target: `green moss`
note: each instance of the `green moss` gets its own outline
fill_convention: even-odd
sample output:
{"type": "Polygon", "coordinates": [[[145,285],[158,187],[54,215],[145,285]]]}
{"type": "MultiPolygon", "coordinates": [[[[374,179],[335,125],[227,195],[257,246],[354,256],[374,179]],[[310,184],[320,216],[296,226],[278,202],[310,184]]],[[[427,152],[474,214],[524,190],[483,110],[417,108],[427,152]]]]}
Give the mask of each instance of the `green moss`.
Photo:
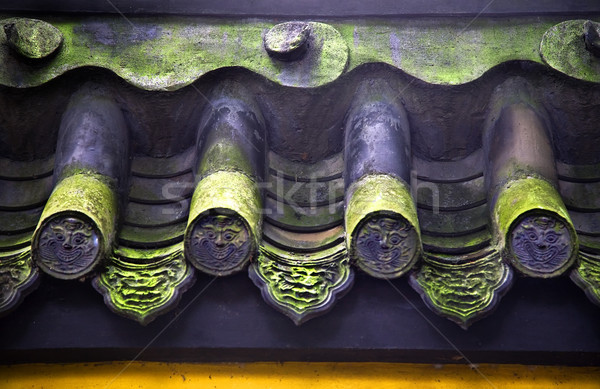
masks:
{"type": "Polygon", "coordinates": [[[310,33],[310,28],[308,24],[303,22],[288,22],[275,25],[266,35],[264,40],[266,48],[275,53],[293,53],[294,51],[299,49],[305,44],[310,33]]]}
{"type": "Polygon", "coordinates": [[[207,72],[226,67],[243,67],[262,75],[273,81],[284,85],[304,87],[316,87],[333,81],[344,71],[347,60],[347,48],[335,30],[328,26],[315,23],[313,28],[323,42],[323,48],[309,62],[287,65],[270,58],[263,47],[263,34],[274,24],[258,21],[238,21],[210,18],[199,19],[187,17],[147,18],[130,18],[126,20],[117,16],[87,18],[69,17],[49,17],[45,18],[64,35],[63,49],[42,67],[34,68],[24,67],[9,56],[8,52],[0,50],[0,61],[8,64],[0,73],[0,84],[23,87],[40,85],[72,69],[87,66],[95,66],[109,69],[135,86],[149,90],[175,90],[190,84],[207,72]]]}
{"type": "Polygon", "coordinates": [[[501,250],[507,253],[514,265],[523,272],[531,276],[544,277],[551,277],[561,274],[574,262],[578,254],[579,240],[565,206],[559,194],[553,186],[544,179],[531,177],[518,179],[510,181],[501,188],[494,206],[493,219],[495,230],[495,238],[501,250]],[[571,256],[561,268],[552,273],[542,274],[533,273],[522,265],[510,253],[509,244],[513,229],[518,225],[523,218],[533,215],[546,215],[561,221],[565,224],[569,233],[572,250],[571,256]]]}
{"type": "Polygon", "coordinates": [[[97,173],[97,171],[87,166],[81,166],[75,162],[62,170],[61,175],[58,179],[59,182],[66,178],[74,176],[89,176],[101,182],[109,188],[114,191],[117,189],[116,180],[111,177],[97,173]]]}
{"type": "Polygon", "coordinates": [[[420,232],[416,209],[413,199],[408,188],[404,183],[397,179],[388,175],[379,174],[381,175],[367,175],[351,185],[349,189],[350,194],[346,209],[345,219],[345,223],[347,246],[351,247],[353,237],[355,230],[359,225],[362,220],[370,216],[380,214],[394,214],[407,221],[417,232],[420,247],[420,232]]]}
{"type": "Polygon", "coordinates": [[[169,309],[177,303],[181,293],[187,289],[193,280],[193,269],[185,262],[181,250],[159,261],[151,264],[141,264],[114,257],[104,270],[93,282],[96,289],[104,295],[105,303],[116,313],[133,319],[145,325],[151,321],[158,315],[169,309]]]}
{"type": "Polygon", "coordinates": [[[522,18],[479,18],[474,21],[470,18],[422,18],[410,20],[368,20],[362,23],[333,23],[334,27],[339,30],[350,49],[349,71],[365,63],[376,62],[383,62],[399,68],[413,76],[430,83],[451,85],[469,82],[479,77],[491,68],[503,62],[514,60],[524,60],[540,62],[539,44],[545,31],[557,21],[522,18]]]}
{"type": "Polygon", "coordinates": [[[350,254],[350,258],[364,271],[373,277],[389,279],[399,277],[411,269],[418,260],[422,251],[422,247],[420,231],[415,204],[408,188],[402,181],[388,175],[378,174],[380,175],[366,175],[350,186],[345,217],[346,239],[350,254]],[[397,264],[392,267],[389,262],[383,262],[376,258],[364,258],[358,255],[357,250],[353,241],[357,239],[358,234],[369,220],[381,216],[389,217],[407,224],[407,235],[405,239],[405,247],[397,264]]]}
{"type": "Polygon", "coordinates": [[[167,247],[147,249],[137,249],[124,246],[119,246],[114,252],[114,256],[124,258],[128,261],[131,262],[150,263],[149,262],[155,263],[171,257],[174,255],[181,254],[183,250],[183,242],[167,247]]]}
{"type": "Polygon", "coordinates": [[[233,143],[231,139],[225,139],[213,145],[203,153],[202,159],[199,164],[198,176],[202,177],[224,170],[242,172],[246,174],[252,174],[255,170],[249,158],[241,147],[233,143]]]}
{"type": "Polygon", "coordinates": [[[425,302],[435,311],[455,322],[465,329],[474,321],[484,316],[498,304],[500,296],[507,290],[511,282],[511,270],[501,259],[497,252],[493,251],[484,258],[474,261],[459,264],[453,263],[447,258],[445,263],[426,259],[420,269],[411,277],[411,284],[424,298],[425,302]]]}
{"type": "Polygon", "coordinates": [[[333,25],[340,33],[350,49],[348,69],[350,70],[365,63],[380,62],[391,64],[393,63],[389,41],[390,34],[394,29],[394,23],[382,20],[376,22],[356,23],[335,23],[333,25]]]}
{"type": "Polygon", "coordinates": [[[577,239],[573,226],[565,206],[559,194],[553,186],[545,180],[538,178],[523,178],[510,181],[501,189],[494,207],[493,216],[498,233],[496,237],[499,244],[503,246],[508,239],[508,235],[517,220],[527,213],[533,211],[547,212],[563,221],[569,228],[572,232],[572,238],[577,239]]]}
{"type": "Polygon", "coordinates": [[[256,183],[246,175],[240,172],[220,171],[203,178],[198,184],[192,197],[188,222],[185,239],[187,240],[200,216],[212,210],[225,210],[236,213],[246,222],[255,245],[254,247],[258,247],[262,236],[262,206],[261,197],[256,183]]]}
{"type": "Polygon", "coordinates": [[[423,235],[422,239],[424,244],[436,247],[441,247],[449,249],[463,249],[474,248],[490,240],[490,233],[486,230],[483,231],[462,236],[454,236],[450,237],[438,236],[423,235]]]}
{"type": "Polygon", "coordinates": [[[311,35],[315,37],[315,43],[324,42],[320,50],[319,55],[315,56],[315,60],[308,78],[314,80],[315,86],[319,85],[323,85],[338,78],[346,69],[348,61],[349,49],[345,42],[341,38],[339,32],[334,28],[327,24],[319,23],[310,23],[312,30],[311,35]]]}
{"type": "Polygon", "coordinates": [[[586,50],[583,37],[585,20],[569,20],[554,26],[546,32],[540,46],[540,51],[544,61],[550,66],[557,70],[577,79],[594,82],[600,82],[600,58],[596,58],[593,54],[586,50]]]}
{"type": "MultiPolygon", "coordinates": [[[[308,55],[301,61],[285,63],[270,58],[263,47],[263,36],[274,24],[266,21],[184,17],[145,17],[124,19],[118,16],[90,17],[44,17],[64,35],[63,48],[42,67],[24,67],[0,45],[0,61],[5,65],[0,71],[0,84],[20,87],[37,86],[72,69],[85,66],[96,66],[109,69],[135,86],[150,90],[176,90],[191,83],[209,71],[226,67],[244,67],[280,84],[301,87],[317,87],[333,81],[346,71],[367,63],[380,62],[389,64],[427,82],[437,84],[459,84],[472,81],[494,66],[507,61],[518,60],[541,62],[539,47],[544,33],[560,20],[555,18],[478,18],[473,23],[471,18],[368,19],[363,21],[336,21],[330,24],[310,23],[318,44],[324,44],[315,58],[308,55]]],[[[549,43],[541,48],[546,60],[554,67],[575,77],[598,80],[598,72],[586,65],[578,67],[578,62],[567,61],[573,73],[553,64],[550,51],[546,52],[545,46],[558,52],[565,44],[554,44],[549,43]]],[[[567,55],[576,56],[568,50],[562,50],[567,55]]],[[[5,40],[0,33],[0,44],[5,40]]]]}
{"type": "Polygon", "coordinates": [[[582,253],[577,268],[573,270],[570,277],[580,288],[584,290],[589,299],[596,304],[600,306],[600,259],[597,255],[586,254],[582,253]]]}
{"type": "Polygon", "coordinates": [[[116,223],[118,212],[118,201],[116,193],[107,183],[107,177],[98,174],[80,173],[64,178],[59,182],[50,196],[42,214],[34,235],[34,247],[36,244],[39,232],[43,225],[51,219],[62,215],[73,216],[90,221],[98,233],[102,253],[106,255],[112,252],[112,244],[114,239],[116,223]]]}
{"type": "Polygon", "coordinates": [[[282,251],[265,243],[261,248],[258,260],[250,267],[250,276],[256,285],[261,288],[263,297],[272,305],[290,317],[296,324],[300,324],[312,317],[317,313],[325,311],[335,303],[338,294],[342,294],[352,286],[353,276],[343,243],[333,248],[313,253],[309,255],[282,251]]]}
{"type": "Polygon", "coordinates": [[[40,20],[24,18],[9,18],[0,22],[6,33],[7,41],[11,47],[21,55],[27,58],[34,59],[41,59],[50,55],[58,49],[62,43],[63,39],[61,32],[50,24],[40,20]]]}
{"type": "Polygon", "coordinates": [[[0,285],[3,285],[0,289],[0,312],[4,312],[11,309],[20,302],[23,296],[36,280],[38,276],[38,271],[31,259],[31,249],[29,247],[12,252],[5,252],[0,255],[0,285]]]}

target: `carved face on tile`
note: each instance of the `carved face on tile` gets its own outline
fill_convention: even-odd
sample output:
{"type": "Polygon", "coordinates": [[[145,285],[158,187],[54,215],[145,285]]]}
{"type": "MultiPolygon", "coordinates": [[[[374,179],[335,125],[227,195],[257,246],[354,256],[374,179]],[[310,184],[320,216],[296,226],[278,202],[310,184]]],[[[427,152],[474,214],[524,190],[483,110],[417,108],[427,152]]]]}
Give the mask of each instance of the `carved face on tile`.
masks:
{"type": "Polygon", "coordinates": [[[191,236],[190,249],[192,258],[199,266],[203,270],[212,274],[225,275],[239,268],[245,261],[249,259],[251,252],[251,246],[250,235],[242,219],[238,215],[208,215],[199,220],[194,228],[191,236]]]}
{"type": "Polygon", "coordinates": [[[386,216],[376,216],[368,219],[360,228],[354,240],[356,260],[359,266],[372,275],[381,277],[397,275],[406,270],[413,260],[417,247],[417,234],[413,227],[406,221],[386,216]]]}
{"type": "Polygon", "coordinates": [[[96,261],[99,251],[99,241],[98,236],[93,226],[88,223],[73,217],[60,217],[53,220],[46,224],[40,234],[39,243],[39,260],[49,269],[53,272],[67,274],[73,274],[83,272],[96,261]]]}
{"type": "Polygon", "coordinates": [[[535,273],[550,273],[559,269],[570,259],[572,252],[572,246],[569,231],[563,222],[554,218],[545,216],[528,216],[521,221],[514,229],[512,233],[512,240],[511,244],[513,253],[522,266],[535,273]]]}

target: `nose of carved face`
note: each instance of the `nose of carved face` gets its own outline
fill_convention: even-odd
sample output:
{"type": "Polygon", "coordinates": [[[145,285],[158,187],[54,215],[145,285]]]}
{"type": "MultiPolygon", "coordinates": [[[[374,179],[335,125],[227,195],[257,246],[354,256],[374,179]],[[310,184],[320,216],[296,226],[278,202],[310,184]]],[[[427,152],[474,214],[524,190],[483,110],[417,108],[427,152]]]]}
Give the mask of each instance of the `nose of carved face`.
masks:
{"type": "Polygon", "coordinates": [[[72,237],[70,233],[68,232],[66,232],[64,236],[64,240],[62,243],[62,249],[68,251],[72,250],[73,248],[73,247],[71,243],[72,237]]]}
{"type": "Polygon", "coordinates": [[[380,245],[381,249],[385,250],[389,250],[390,248],[390,246],[388,244],[387,239],[383,238],[380,243],[380,245]]]}
{"type": "Polygon", "coordinates": [[[225,245],[225,241],[221,233],[219,233],[216,238],[215,241],[216,246],[220,248],[224,246],[225,245]]]}

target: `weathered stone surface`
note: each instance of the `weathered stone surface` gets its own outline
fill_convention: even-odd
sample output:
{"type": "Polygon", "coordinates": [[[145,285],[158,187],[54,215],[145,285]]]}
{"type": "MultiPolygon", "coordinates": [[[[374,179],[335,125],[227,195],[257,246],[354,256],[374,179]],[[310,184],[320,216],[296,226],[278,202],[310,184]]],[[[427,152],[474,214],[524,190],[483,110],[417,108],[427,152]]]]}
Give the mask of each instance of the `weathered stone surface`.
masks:
{"type": "Polygon", "coordinates": [[[585,293],[590,300],[596,305],[600,306],[600,260],[599,255],[581,252],[580,259],[576,268],[571,272],[570,277],[585,293]]]}
{"type": "Polygon", "coordinates": [[[263,20],[226,20],[214,18],[173,17],[133,19],[133,26],[119,16],[79,18],[75,17],[47,18],[64,36],[64,46],[52,62],[42,69],[26,68],[9,57],[8,53],[0,48],[0,62],[7,65],[0,72],[0,84],[12,86],[36,86],[75,68],[95,66],[111,70],[132,84],[147,90],[176,90],[190,84],[206,73],[223,67],[240,66],[251,70],[279,84],[301,87],[317,87],[332,82],[343,73],[368,63],[385,63],[398,68],[413,76],[434,84],[456,85],[473,81],[495,66],[510,60],[542,62],[538,48],[544,32],[556,23],[556,19],[522,18],[441,18],[389,19],[363,23],[335,20],[328,25],[314,22],[311,35],[323,40],[318,60],[307,67],[301,62],[311,62],[309,52],[302,60],[293,62],[292,68],[272,59],[264,49],[263,36],[274,24],[263,20]],[[294,71],[294,67],[303,68],[302,72],[294,71]]]}
{"type": "Polygon", "coordinates": [[[597,54],[600,50],[600,43],[597,38],[597,30],[600,24],[595,22],[583,20],[570,20],[556,25],[549,29],[545,34],[540,46],[540,52],[544,62],[553,68],[575,78],[587,81],[596,82],[600,82],[600,59],[597,54]]]}
{"type": "Polygon", "coordinates": [[[0,21],[3,27],[7,42],[10,47],[21,56],[31,59],[42,59],[47,57],[56,52],[63,42],[63,35],[59,30],[50,24],[41,20],[24,18],[13,18],[0,21]]]}
{"type": "Polygon", "coordinates": [[[31,258],[31,251],[29,247],[12,252],[4,252],[0,257],[0,316],[9,312],[22,302],[23,298],[37,286],[39,271],[34,265],[31,258]]]}
{"type": "Polygon", "coordinates": [[[310,24],[303,22],[287,22],[276,25],[265,35],[264,42],[265,48],[271,57],[284,61],[293,61],[301,59],[305,54],[308,48],[308,40],[310,36],[311,30],[310,24]]]}
{"type": "MultiPolygon", "coordinates": [[[[18,59],[5,43],[0,46],[0,85],[0,187],[0,246],[4,251],[28,248],[42,206],[62,171],[52,171],[53,160],[60,157],[56,124],[67,108],[68,95],[91,79],[116,96],[115,112],[122,112],[127,125],[115,133],[130,133],[132,148],[117,155],[127,155],[126,187],[116,193],[124,215],[117,223],[115,247],[106,250],[104,266],[94,267],[114,310],[143,322],[173,306],[192,268],[183,261],[185,223],[191,215],[187,251],[209,265],[209,273],[221,276],[241,269],[250,261],[250,274],[269,304],[299,323],[328,311],[352,283],[351,261],[378,276],[400,276],[425,256],[431,260],[418,269],[419,285],[433,310],[464,326],[490,312],[505,288],[511,267],[498,260],[489,213],[495,197],[488,188],[490,148],[482,147],[486,114],[496,100],[490,99],[497,84],[510,91],[517,83],[504,84],[508,76],[526,79],[531,96],[524,105],[544,108],[548,113],[547,142],[521,142],[524,155],[542,146],[557,154],[530,158],[552,176],[555,162],[566,179],[548,196],[524,188],[503,199],[503,208],[519,212],[540,198],[580,209],[573,221],[585,249],[600,251],[596,188],[598,174],[598,85],[569,77],[542,64],[537,48],[542,34],[555,19],[483,19],[460,31],[449,19],[387,20],[371,24],[336,20],[329,25],[304,22],[281,53],[307,46],[305,55],[286,62],[268,56],[263,39],[273,24],[258,20],[233,21],[173,17],[136,19],[130,24],[110,17],[76,18],[66,16],[55,23],[65,35],[65,45],[42,67],[18,59]],[[399,160],[380,126],[395,130],[410,122],[410,141],[395,149],[403,152],[402,191],[368,191],[364,203],[403,202],[395,209],[410,210],[406,215],[377,208],[367,216],[369,205],[344,208],[343,198],[350,193],[344,182],[350,173],[381,159],[393,166],[399,160]],[[375,111],[354,122],[378,128],[372,132],[368,157],[357,158],[357,169],[348,169],[345,151],[355,151],[344,139],[349,108],[360,84],[377,82],[390,88],[390,100],[404,108],[403,121],[397,121],[398,110],[382,119],[375,111]],[[216,89],[234,90],[240,84],[256,99],[251,110],[221,103],[227,99],[209,94],[216,89]],[[202,125],[202,113],[212,109],[209,122],[219,128],[219,137],[213,143],[202,125]],[[250,141],[246,151],[232,146],[240,140],[250,141]],[[191,195],[196,187],[203,189],[191,205],[191,195]],[[349,229],[344,216],[358,222],[349,229]],[[331,67],[315,67],[315,58],[331,67]],[[485,250],[486,261],[473,255],[485,250]],[[233,122],[249,131],[234,131],[233,122]],[[264,217],[267,227],[261,230],[259,220],[264,217]]],[[[498,211],[497,217],[507,228],[503,237],[513,237],[513,251],[528,264],[548,256],[519,244],[535,222],[498,211]]],[[[114,163],[89,141],[80,156],[100,155],[104,167],[114,163]]],[[[569,235],[571,247],[559,262],[567,268],[576,252],[576,235],[569,235]]],[[[537,178],[501,170],[500,182],[537,178]]],[[[584,269],[586,282],[596,288],[596,268],[584,269]]],[[[560,223],[568,228],[569,220],[560,206],[560,223]]],[[[504,140],[499,136],[491,148],[497,148],[504,140]]],[[[384,96],[376,92],[372,106],[384,96]]],[[[92,203],[82,214],[94,212],[92,203]]],[[[537,215],[545,223],[549,216],[537,215]]]]}
{"type": "Polygon", "coordinates": [[[323,314],[332,309],[337,300],[343,296],[352,286],[354,278],[354,273],[350,266],[344,242],[328,249],[316,251],[312,253],[301,253],[279,249],[269,244],[262,244],[259,259],[249,267],[249,276],[260,290],[265,301],[274,308],[285,314],[298,325],[310,319],[323,314]]]}
{"type": "Polygon", "coordinates": [[[483,251],[479,258],[471,259],[467,257],[454,257],[450,256],[437,258],[433,255],[426,256],[421,268],[411,274],[410,282],[412,286],[421,296],[426,304],[434,311],[459,324],[462,328],[466,329],[475,321],[484,317],[496,308],[501,298],[512,284],[512,270],[502,260],[498,252],[492,250],[487,252],[483,251]]]}
{"type": "Polygon", "coordinates": [[[159,315],[173,308],[178,302],[181,296],[195,281],[193,268],[187,264],[180,248],[162,258],[156,256],[153,263],[145,263],[125,258],[113,257],[103,272],[93,280],[93,287],[104,296],[104,301],[113,312],[137,321],[145,326],[159,315]]]}

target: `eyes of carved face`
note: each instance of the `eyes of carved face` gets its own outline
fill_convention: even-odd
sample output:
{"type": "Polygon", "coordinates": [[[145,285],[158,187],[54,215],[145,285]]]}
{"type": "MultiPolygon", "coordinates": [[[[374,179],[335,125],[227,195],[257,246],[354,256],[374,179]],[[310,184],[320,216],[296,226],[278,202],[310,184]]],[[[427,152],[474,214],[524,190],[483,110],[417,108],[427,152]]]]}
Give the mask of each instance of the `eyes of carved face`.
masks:
{"type": "Polygon", "coordinates": [[[393,245],[397,245],[401,243],[402,239],[399,234],[395,233],[388,238],[388,242],[393,245]]]}
{"type": "Polygon", "coordinates": [[[236,235],[237,232],[231,231],[220,232],[216,232],[213,230],[207,230],[206,235],[209,239],[217,240],[217,238],[222,238],[226,241],[230,241],[234,239],[236,235]]]}
{"type": "Polygon", "coordinates": [[[228,216],[221,215],[210,218],[208,218],[200,224],[200,230],[197,238],[201,239],[203,237],[212,241],[219,247],[232,242],[242,233],[245,228],[240,220],[228,216]]]}
{"type": "Polygon", "coordinates": [[[559,239],[560,235],[553,231],[552,230],[544,232],[540,232],[541,236],[539,236],[534,230],[530,230],[526,232],[527,238],[531,241],[541,245],[542,243],[552,244],[556,243],[559,239]]]}
{"type": "Polygon", "coordinates": [[[80,231],[74,232],[70,231],[69,227],[65,228],[62,226],[52,226],[52,230],[54,233],[55,240],[60,243],[64,249],[70,249],[74,247],[78,247],[87,244],[91,237],[91,235],[87,235],[80,231]]]}
{"type": "Polygon", "coordinates": [[[543,248],[549,245],[553,245],[560,241],[561,237],[565,235],[566,231],[563,222],[553,220],[547,217],[530,217],[525,219],[515,231],[516,234],[521,230],[522,237],[532,243],[536,244],[538,247],[543,248]]]}
{"type": "Polygon", "coordinates": [[[386,250],[399,246],[407,236],[406,225],[397,220],[386,217],[381,217],[370,220],[361,230],[360,233],[360,238],[366,238],[372,242],[371,244],[378,243],[381,249],[386,250]]]}
{"type": "Polygon", "coordinates": [[[556,243],[558,241],[559,237],[559,235],[551,231],[552,232],[548,232],[545,238],[545,241],[550,244],[556,243]]]}

